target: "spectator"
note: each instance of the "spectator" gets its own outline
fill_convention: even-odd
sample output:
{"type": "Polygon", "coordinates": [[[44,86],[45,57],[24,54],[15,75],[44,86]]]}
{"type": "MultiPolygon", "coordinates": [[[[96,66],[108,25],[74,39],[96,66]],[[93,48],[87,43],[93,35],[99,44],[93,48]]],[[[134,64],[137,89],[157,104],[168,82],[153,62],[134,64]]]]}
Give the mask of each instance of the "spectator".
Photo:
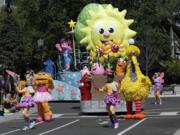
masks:
{"type": "MultiPolygon", "coordinates": [[[[2,75],[0,75],[0,105],[3,105],[3,101],[4,91],[4,79],[2,75]]],[[[0,116],[3,116],[4,114],[3,108],[1,108],[0,111],[0,116]]]]}
{"type": "Polygon", "coordinates": [[[4,79],[2,75],[0,75],[0,91],[3,91],[4,89],[4,79]]]}
{"type": "Polygon", "coordinates": [[[13,77],[12,77],[8,74],[6,72],[5,77],[5,85],[4,83],[5,91],[5,95],[8,95],[6,94],[11,93],[13,96],[15,94],[14,81],[13,77]]]}
{"type": "Polygon", "coordinates": [[[0,105],[4,104],[3,103],[4,89],[4,79],[2,75],[0,75],[0,105]]]}
{"type": "Polygon", "coordinates": [[[6,97],[4,101],[4,109],[5,113],[10,113],[8,112],[13,113],[17,111],[16,104],[17,106],[17,101],[14,96],[13,98],[12,96],[9,92],[6,96],[6,97]]]}

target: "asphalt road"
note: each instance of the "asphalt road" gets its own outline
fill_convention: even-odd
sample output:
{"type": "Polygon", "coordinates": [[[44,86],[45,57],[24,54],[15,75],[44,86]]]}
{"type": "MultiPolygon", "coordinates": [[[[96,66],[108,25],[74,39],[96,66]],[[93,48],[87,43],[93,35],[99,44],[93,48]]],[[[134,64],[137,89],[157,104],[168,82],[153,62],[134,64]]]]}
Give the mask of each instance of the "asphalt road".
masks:
{"type": "MultiPolygon", "coordinates": [[[[98,114],[90,115],[80,114],[80,103],[51,103],[51,106],[54,113],[54,117],[53,121],[49,122],[37,123],[34,129],[25,131],[21,131],[24,125],[24,122],[22,118],[18,118],[13,120],[0,123],[0,134],[3,135],[180,135],[180,97],[168,97],[170,98],[164,97],[162,105],[154,105],[154,99],[150,98],[144,104],[144,113],[146,114],[146,118],[141,120],[126,120],[122,119],[122,114],[118,114],[119,124],[119,128],[115,129],[109,128],[108,123],[108,116],[105,114],[98,114]]],[[[32,114],[30,118],[35,118],[36,114],[32,114]]]]}

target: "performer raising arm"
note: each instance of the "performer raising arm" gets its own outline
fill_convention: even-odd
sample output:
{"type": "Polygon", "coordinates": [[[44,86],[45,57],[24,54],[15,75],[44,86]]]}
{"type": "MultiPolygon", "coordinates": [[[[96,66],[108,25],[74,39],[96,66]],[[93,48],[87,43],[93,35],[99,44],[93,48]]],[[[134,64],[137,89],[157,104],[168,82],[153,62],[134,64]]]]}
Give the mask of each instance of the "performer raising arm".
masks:
{"type": "Polygon", "coordinates": [[[116,129],[119,127],[119,123],[116,117],[115,106],[119,104],[120,102],[120,100],[118,94],[118,87],[119,87],[117,82],[113,81],[114,77],[114,75],[111,71],[111,74],[110,71],[107,75],[107,81],[105,85],[101,88],[97,88],[95,85],[95,89],[100,90],[98,91],[103,91],[107,92],[105,96],[104,101],[106,105],[106,108],[108,112],[112,127],[116,129]]]}
{"type": "Polygon", "coordinates": [[[22,96],[21,100],[19,104],[17,104],[17,108],[18,107],[23,109],[23,115],[25,123],[25,128],[24,126],[23,130],[32,129],[34,127],[35,123],[33,120],[32,123],[29,117],[29,112],[30,108],[34,107],[35,105],[35,103],[30,93],[27,88],[28,87],[22,88],[24,89],[19,89],[16,84],[15,82],[16,91],[20,94],[22,94],[22,96]]]}

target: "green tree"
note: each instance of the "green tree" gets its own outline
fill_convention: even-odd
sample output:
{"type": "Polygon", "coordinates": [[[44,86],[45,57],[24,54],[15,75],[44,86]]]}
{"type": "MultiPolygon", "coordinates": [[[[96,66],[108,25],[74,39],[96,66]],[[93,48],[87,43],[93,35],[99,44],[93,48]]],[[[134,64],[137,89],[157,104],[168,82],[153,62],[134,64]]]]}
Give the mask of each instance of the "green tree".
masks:
{"type": "Polygon", "coordinates": [[[0,38],[1,36],[0,45],[0,63],[5,67],[13,66],[14,67],[18,66],[20,60],[23,54],[23,48],[21,42],[21,34],[18,23],[17,22],[13,15],[13,14],[5,12],[5,8],[2,8],[2,9],[0,17],[0,38]]]}
{"type": "Polygon", "coordinates": [[[161,68],[165,71],[165,75],[166,83],[178,83],[179,85],[180,81],[179,79],[180,77],[180,60],[176,60],[178,59],[174,60],[162,61],[161,65],[162,65],[163,68],[161,68]]]}
{"type": "MultiPolygon", "coordinates": [[[[167,32],[169,33],[171,42],[171,57],[174,58],[175,58],[175,41],[174,43],[175,39],[175,32],[177,32],[176,28],[177,24],[176,26],[178,19],[179,21],[178,16],[180,16],[179,11],[180,13],[180,1],[176,0],[163,0],[159,9],[161,10],[159,10],[161,21],[162,19],[162,25],[163,23],[165,27],[167,32]]],[[[180,35],[179,36],[180,38],[180,35]]]]}
{"type": "MultiPolygon", "coordinates": [[[[53,45],[58,41],[60,37],[66,35],[66,32],[70,30],[68,26],[68,22],[71,19],[76,20],[80,12],[85,5],[92,2],[104,4],[111,4],[116,7],[120,10],[127,9],[127,13],[126,18],[131,18],[135,20],[135,23],[131,26],[133,30],[137,31],[136,41],[136,45],[140,47],[141,51],[140,62],[142,68],[147,74],[154,69],[158,67],[160,62],[165,59],[170,58],[171,53],[170,48],[171,50],[170,21],[168,20],[173,20],[172,15],[179,5],[180,2],[177,0],[159,0],[161,1],[153,0],[127,0],[129,1],[120,0],[69,0],[63,1],[57,0],[18,0],[16,4],[16,10],[15,14],[23,36],[22,39],[23,46],[25,53],[23,58],[26,59],[26,63],[31,63],[31,65],[41,65],[42,56],[44,57],[48,56],[53,57],[57,55],[57,52],[53,45]],[[37,41],[40,37],[44,39],[44,45],[41,51],[37,46],[37,41]]],[[[41,66],[38,67],[40,70],[41,66]]]]}
{"type": "MultiPolygon", "coordinates": [[[[128,10],[127,17],[128,18],[132,18],[135,20],[134,25],[132,25],[133,29],[138,32],[136,38],[135,36],[136,45],[140,46],[141,54],[139,58],[140,64],[142,68],[146,73],[147,74],[154,69],[155,69],[159,66],[159,62],[166,59],[170,59],[171,51],[171,44],[170,35],[166,28],[166,23],[164,23],[165,18],[167,21],[168,17],[164,12],[168,12],[167,9],[163,11],[162,8],[163,10],[164,2],[170,9],[174,8],[167,3],[170,1],[164,1],[150,0],[152,1],[146,0],[131,0],[129,1],[125,1],[121,3],[123,4],[117,3],[119,2],[118,0],[115,4],[120,7],[119,8],[119,9],[123,9],[123,8],[128,10]],[[161,15],[164,14],[163,16],[161,15]]],[[[174,3],[174,6],[178,4],[176,3],[178,2],[174,3]]]]}
{"type": "MultiPolygon", "coordinates": [[[[66,36],[66,32],[70,31],[69,27],[68,26],[68,21],[70,21],[70,19],[74,19],[75,22],[77,17],[81,9],[85,4],[85,2],[83,2],[76,0],[68,0],[64,1],[56,0],[35,0],[31,1],[27,0],[18,0],[16,4],[16,14],[23,33],[23,44],[25,48],[26,52],[26,55],[31,59],[27,60],[31,65],[35,65],[34,60],[35,62],[40,64],[36,64],[36,67],[42,63],[41,60],[42,62],[41,56],[46,57],[53,57],[57,55],[57,52],[54,46],[55,44],[59,39],[61,37],[65,35],[66,36]],[[37,40],[40,38],[44,39],[44,44],[43,48],[39,51],[37,44],[37,40]]],[[[39,66],[39,69],[43,67],[39,66]]]]}

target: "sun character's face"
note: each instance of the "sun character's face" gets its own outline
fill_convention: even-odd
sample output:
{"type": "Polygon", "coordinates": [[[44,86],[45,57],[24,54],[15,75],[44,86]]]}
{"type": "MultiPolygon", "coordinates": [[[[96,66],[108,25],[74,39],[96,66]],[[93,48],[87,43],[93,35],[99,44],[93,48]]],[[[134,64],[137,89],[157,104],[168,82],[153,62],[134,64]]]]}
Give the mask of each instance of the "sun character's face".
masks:
{"type": "Polygon", "coordinates": [[[107,45],[109,41],[111,41],[115,39],[122,40],[123,38],[124,29],[122,28],[122,24],[121,26],[116,18],[108,17],[106,18],[101,18],[97,20],[94,22],[91,34],[92,36],[92,42],[96,45],[103,43],[105,45],[107,45]]]}
{"type": "Polygon", "coordinates": [[[87,26],[81,29],[81,33],[82,31],[85,35],[84,38],[79,42],[82,44],[87,44],[87,49],[92,50],[94,51],[98,45],[104,43],[102,44],[107,45],[109,41],[116,40],[120,41],[121,44],[127,47],[129,45],[128,40],[137,34],[136,33],[136,32],[130,29],[129,26],[130,25],[133,23],[133,20],[129,19],[125,19],[125,16],[127,11],[125,10],[119,12],[117,8],[113,8],[112,5],[108,5],[105,7],[104,7],[101,5],[99,5],[97,11],[89,10],[90,17],[87,21],[86,19],[87,25],[87,26]]]}

